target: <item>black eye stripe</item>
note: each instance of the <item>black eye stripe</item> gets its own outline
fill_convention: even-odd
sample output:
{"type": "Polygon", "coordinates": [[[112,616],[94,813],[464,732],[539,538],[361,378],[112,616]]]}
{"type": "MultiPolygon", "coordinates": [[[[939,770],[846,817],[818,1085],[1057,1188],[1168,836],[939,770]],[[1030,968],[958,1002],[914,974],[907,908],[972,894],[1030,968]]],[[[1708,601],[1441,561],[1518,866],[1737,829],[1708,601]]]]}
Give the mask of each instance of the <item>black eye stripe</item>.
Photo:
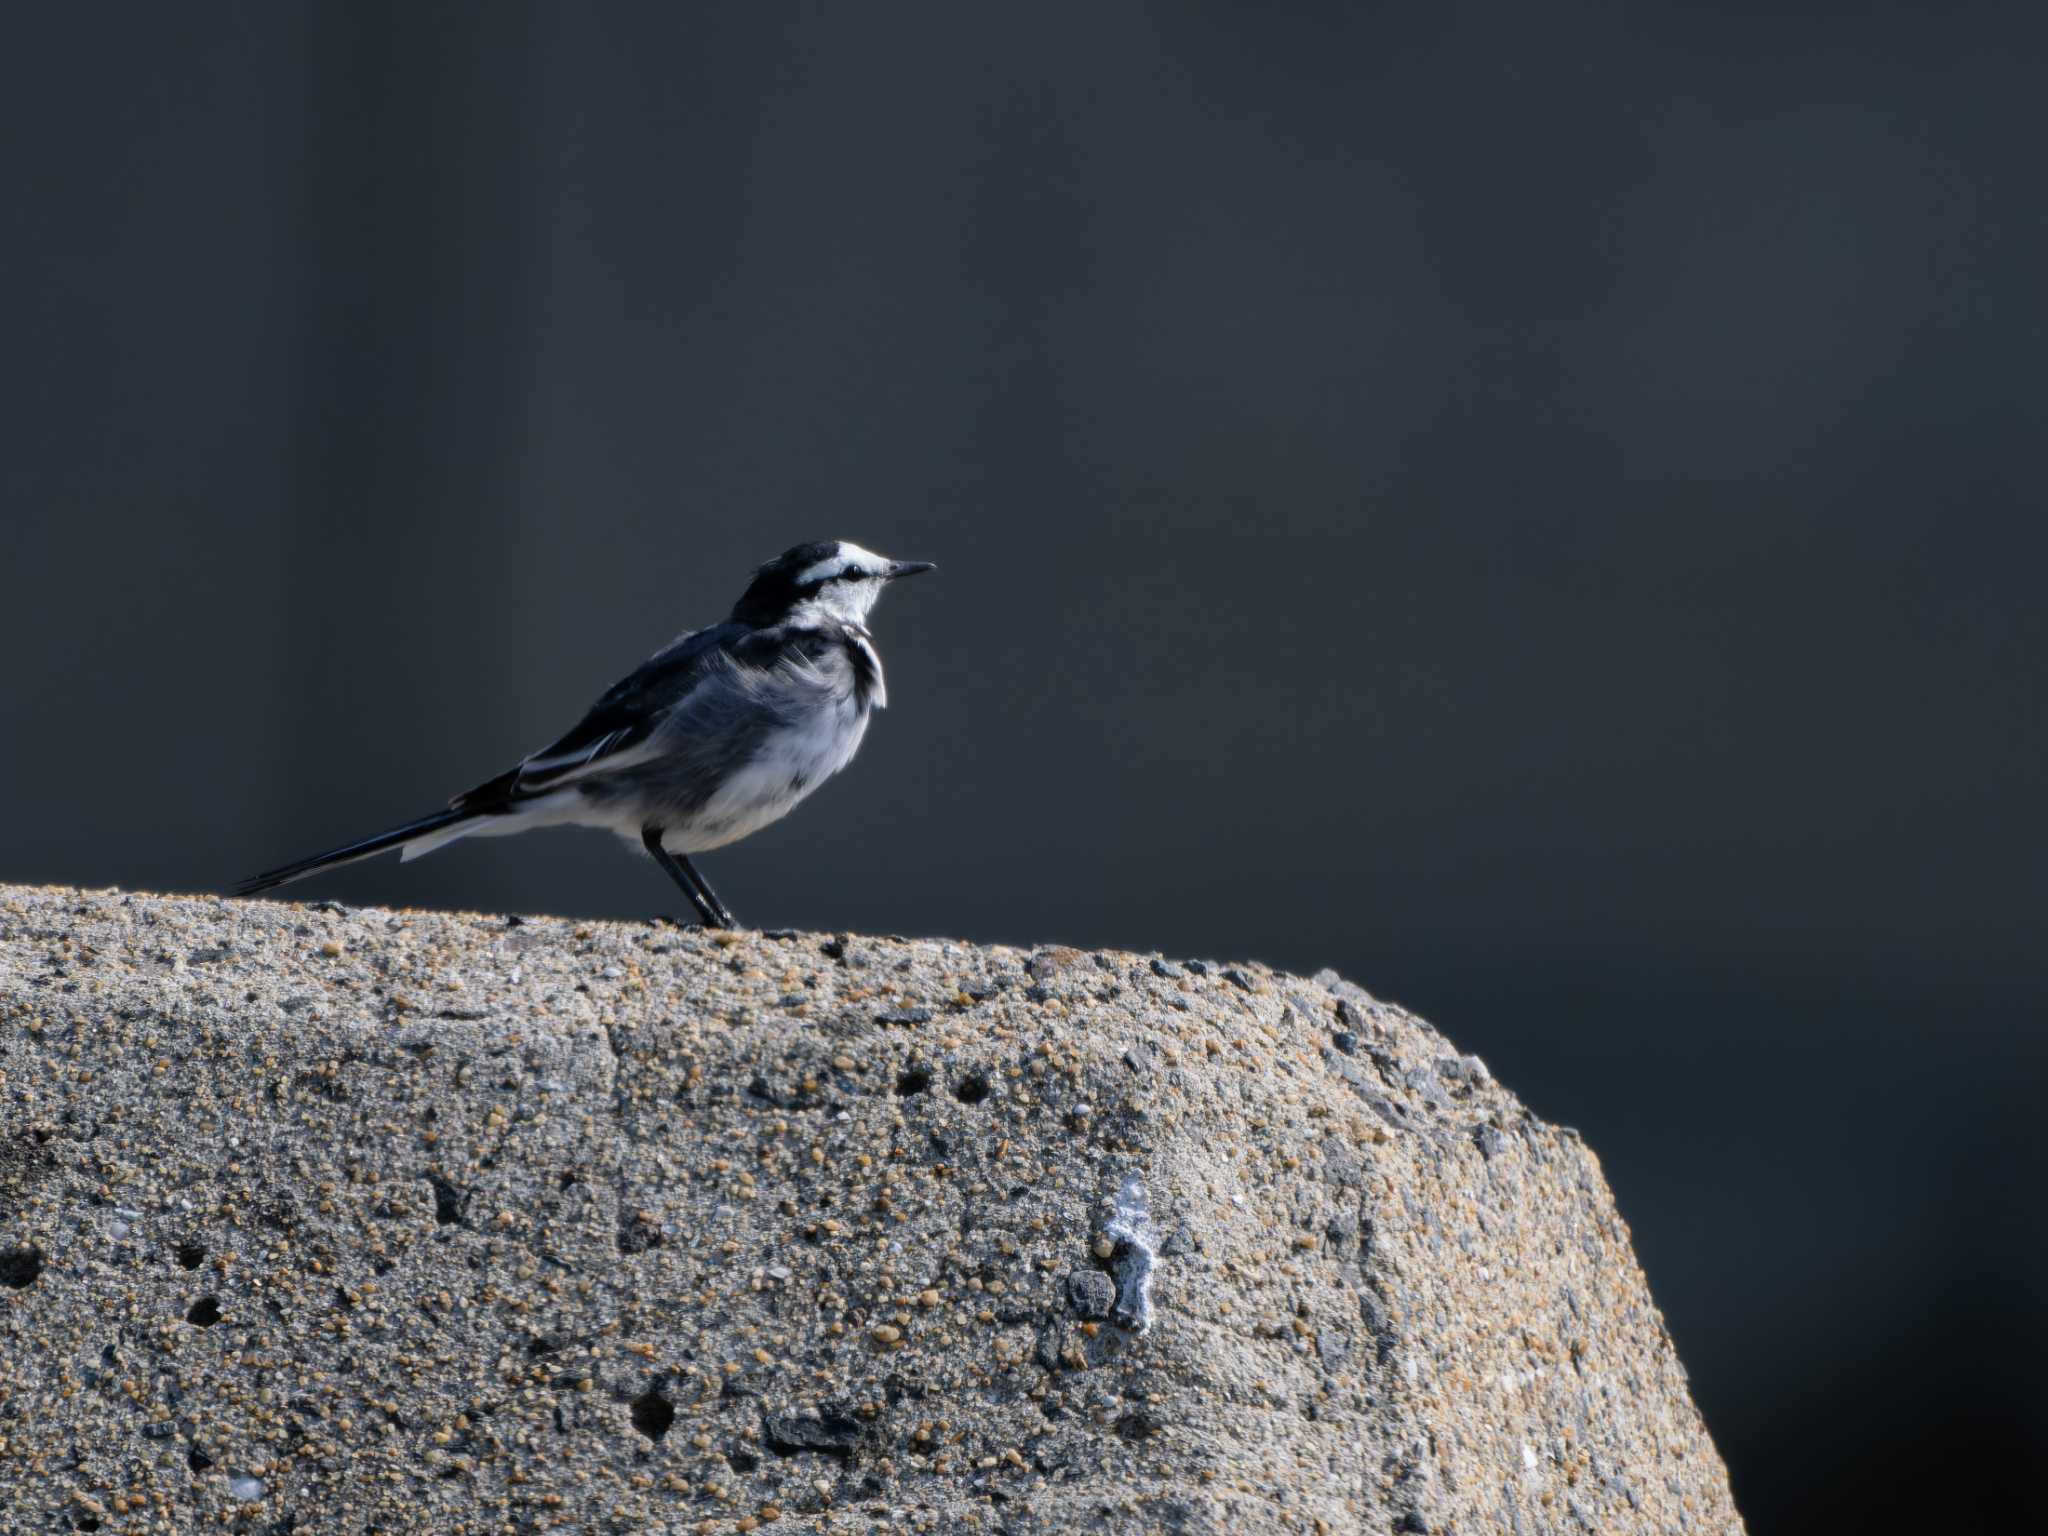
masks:
{"type": "Polygon", "coordinates": [[[807,584],[803,590],[812,591],[820,590],[825,585],[833,581],[854,581],[877,578],[878,573],[854,567],[850,567],[832,575],[818,578],[807,584]]]}

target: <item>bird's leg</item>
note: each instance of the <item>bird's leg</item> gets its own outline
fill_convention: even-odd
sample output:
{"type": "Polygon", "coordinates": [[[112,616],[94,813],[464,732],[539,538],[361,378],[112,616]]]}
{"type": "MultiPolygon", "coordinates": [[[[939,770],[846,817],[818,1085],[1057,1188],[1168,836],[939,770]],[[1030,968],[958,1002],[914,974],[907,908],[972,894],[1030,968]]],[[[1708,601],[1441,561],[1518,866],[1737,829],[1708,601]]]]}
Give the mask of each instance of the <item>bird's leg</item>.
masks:
{"type": "Polygon", "coordinates": [[[730,928],[738,926],[733,916],[686,855],[676,855],[677,862],[694,884],[701,899],[717,917],[715,926],[730,928]]]}
{"type": "Polygon", "coordinates": [[[685,858],[671,854],[662,844],[663,829],[651,824],[643,828],[643,844],[660,867],[688,897],[697,910],[704,925],[711,929],[731,925],[731,919],[708,893],[708,888],[700,889],[701,880],[685,858]]]}

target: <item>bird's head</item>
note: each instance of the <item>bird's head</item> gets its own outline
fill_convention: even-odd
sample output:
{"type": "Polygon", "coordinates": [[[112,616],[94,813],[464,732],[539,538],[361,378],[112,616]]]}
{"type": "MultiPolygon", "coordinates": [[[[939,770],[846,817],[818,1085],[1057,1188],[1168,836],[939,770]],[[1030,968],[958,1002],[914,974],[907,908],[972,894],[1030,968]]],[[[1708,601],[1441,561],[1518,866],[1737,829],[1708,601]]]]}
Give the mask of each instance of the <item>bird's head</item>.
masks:
{"type": "Polygon", "coordinates": [[[798,545],[761,567],[731,614],[734,621],[757,626],[771,625],[807,617],[862,623],[888,582],[934,569],[932,562],[891,560],[846,541],[821,541],[798,545]]]}

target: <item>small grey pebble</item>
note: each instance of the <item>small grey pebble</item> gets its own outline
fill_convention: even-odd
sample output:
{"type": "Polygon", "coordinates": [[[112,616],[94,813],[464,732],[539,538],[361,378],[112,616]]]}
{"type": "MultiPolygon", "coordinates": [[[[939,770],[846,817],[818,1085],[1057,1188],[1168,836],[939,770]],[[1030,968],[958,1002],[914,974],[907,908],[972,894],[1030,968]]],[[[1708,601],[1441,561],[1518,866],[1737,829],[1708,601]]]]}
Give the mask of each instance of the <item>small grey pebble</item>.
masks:
{"type": "Polygon", "coordinates": [[[1069,1303],[1075,1312],[1085,1319],[1095,1320],[1108,1317],[1115,1303],[1116,1291],[1115,1284],[1107,1274],[1096,1270],[1078,1270],[1069,1274],[1067,1281],[1067,1292],[1069,1303]]]}
{"type": "Polygon", "coordinates": [[[1356,1187],[1362,1181],[1363,1171],[1359,1158],[1344,1146],[1340,1140],[1333,1138],[1324,1144],[1323,1175],[1328,1182],[1343,1187],[1356,1187]]]}
{"type": "Polygon", "coordinates": [[[1335,1032],[1332,1037],[1332,1044],[1340,1051],[1347,1055],[1355,1054],[1358,1043],[1357,1037],[1352,1031],[1344,1030],[1335,1032]]]}
{"type": "Polygon", "coordinates": [[[1161,958],[1155,958],[1150,961],[1150,968],[1155,975],[1167,979],[1180,979],[1185,973],[1180,966],[1161,958]]]}
{"type": "Polygon", "coordinates": [[[1407,1090],[1423,1099],[1429,1105],[1438,1109],[1447,1109],[1450,1105],[1450,1100],[1435,1074],[1420,1066],[1402,1074],[1402,1084],[1407,1090]]]}
{"type": "Polygon", "coordinates": [[[1476,1128],[1473,1134],[1476,1145],[1484,1158],[1490,1161],[1504,1151],[1507,1145],[1505,1137],[1500,1130],[1490,1125],[1483,1125],[1476,1128]]]}
{"type": "Polygon", "coordinates": [[[228,1490],[236,1499],[246,1502],[262,1499],[266,1490],[266,1485],[262,1479],[247,1476],[231,1479],[228,1490]]]}
{"type": "Polygon", "coordinates": [[[1382,1301],[1370,1291],[1360,1294],[1361,1316],[1369,1331],[1382,1341],[1382,1359],[1390,1349],[1395,1332],[1390,1314],[1382,1301]]]}
{"type": "Polygon", "coordinates": [[[1482,1059],[1475,1055],[1468,1054],[1464,1056],[1438,1059],[1435,1064],[1438,1074],[1448,1080],[1461,1082],[1484,1083],[1490,1079],[1490,1074],[1482,1059]]]}
{"type": "Polygon", "coordinates": [[[1332,1329],[1318,1330],[1316,1337],[1318,1351],[1326,1368],[1333,1371],[1341,1369],[1351,1352],[1351,1343],[1349,1337],[1340,1331],[1332,1329]]]}

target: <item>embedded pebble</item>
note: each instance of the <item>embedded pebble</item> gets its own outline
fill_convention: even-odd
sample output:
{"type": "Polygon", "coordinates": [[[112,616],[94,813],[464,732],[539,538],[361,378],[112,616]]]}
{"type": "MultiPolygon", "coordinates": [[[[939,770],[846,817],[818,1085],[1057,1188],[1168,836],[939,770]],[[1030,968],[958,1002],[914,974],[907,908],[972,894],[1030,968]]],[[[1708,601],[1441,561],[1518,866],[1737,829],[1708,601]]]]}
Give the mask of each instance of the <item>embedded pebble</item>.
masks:
{"type": "Polygon", "coordinates": [[[1087,1319],[1101,1319],[1109,1316],[1116,1300],[1116,1286],[1108,1274],[1099,1270],[1078,1270],[1068,1274],[1067,1291],[1070,1306],[1076,1314],[1087,1319]]]}

